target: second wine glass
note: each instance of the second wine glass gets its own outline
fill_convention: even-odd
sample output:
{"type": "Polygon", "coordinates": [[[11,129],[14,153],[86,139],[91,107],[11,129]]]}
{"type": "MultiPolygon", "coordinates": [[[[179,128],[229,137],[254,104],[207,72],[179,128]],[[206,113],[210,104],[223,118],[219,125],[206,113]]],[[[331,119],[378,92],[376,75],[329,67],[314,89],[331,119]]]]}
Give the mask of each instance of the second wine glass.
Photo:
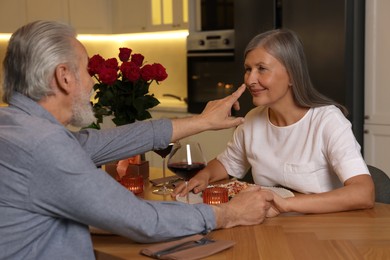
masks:
{"type": "MultiPolygon", "coordinates": [[[[188,181],[207,165],[207,163],[199,143],[190,141],[185,142],[179,142],[175,143],[169,156],[168,163],[168,168],[178,176],[184,179],[187,190],[188,188],[188,181]]],[[[187,192],[186,198],[186,202],[189,203],[189,197],[187,192]]]]}
{"type": "Polygon", "coordinates": [[[166,162],[165,160],[166,156],[168,156],[172,149],[173,145],[173,143],[170,143],[166,148],[158,150],[154,150],[155,153],[159,155],[162,159],[163,178],[163,184],[160,188],[153,190],[153,193],[157,194],[164,195],[170,194],[173,190],[167,187],[167,183],[165,179],[166,178],[166,174],[165,170],[166,166],[166,162]]]}

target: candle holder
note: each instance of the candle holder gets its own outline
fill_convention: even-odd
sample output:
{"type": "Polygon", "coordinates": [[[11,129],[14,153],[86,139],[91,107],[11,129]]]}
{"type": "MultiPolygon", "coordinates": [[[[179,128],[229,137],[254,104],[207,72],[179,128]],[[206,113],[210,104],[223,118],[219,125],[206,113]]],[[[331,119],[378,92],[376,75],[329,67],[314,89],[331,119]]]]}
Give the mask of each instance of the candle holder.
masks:
{"type": "Polygon", "coordinates": [[[139,194],[143,192],[144,188],[144,183],[143,176],[141,175],[125,175],[120,179],[120,183],[130,191],[134,193],[135,194],[139,194]]]}
{"type": "Polygon", "coordinates": [[[210,187],[212,188],[208,188],[203,191],[203,201],[204,203],[214,205],[228,202],[228,189],[221,187],[210,187]]]}

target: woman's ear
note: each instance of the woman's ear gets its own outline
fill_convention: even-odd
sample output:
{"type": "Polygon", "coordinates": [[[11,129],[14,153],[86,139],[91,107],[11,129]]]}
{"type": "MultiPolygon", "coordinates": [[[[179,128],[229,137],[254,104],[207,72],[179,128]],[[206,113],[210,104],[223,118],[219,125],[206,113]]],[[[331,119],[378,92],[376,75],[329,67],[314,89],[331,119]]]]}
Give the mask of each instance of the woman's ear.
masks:
{"type": "Polygon", "coordinates": [[[55,82],[59,91],[63,92],[67,94],[71,91],[73,79],[73,75],[70,70],[68,65],[64,64],[58,64],[55,70],[54,77],[55,82]]]}

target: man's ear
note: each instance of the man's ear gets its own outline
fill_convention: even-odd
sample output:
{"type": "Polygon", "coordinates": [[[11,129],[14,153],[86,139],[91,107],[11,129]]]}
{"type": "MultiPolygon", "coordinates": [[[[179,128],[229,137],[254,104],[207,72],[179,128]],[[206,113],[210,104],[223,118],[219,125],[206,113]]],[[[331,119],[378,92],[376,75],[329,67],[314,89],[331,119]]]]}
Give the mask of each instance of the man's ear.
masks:
{"type": "Polygon", "coordinates": [[[70,92],[73,84],[71,84],[73,80],[73,75],[70,70],[68,65],[66,64],[58,64],[55,70],[55,74],[54,76],[55,80],[58,90],[67,94],[70,92]]]}

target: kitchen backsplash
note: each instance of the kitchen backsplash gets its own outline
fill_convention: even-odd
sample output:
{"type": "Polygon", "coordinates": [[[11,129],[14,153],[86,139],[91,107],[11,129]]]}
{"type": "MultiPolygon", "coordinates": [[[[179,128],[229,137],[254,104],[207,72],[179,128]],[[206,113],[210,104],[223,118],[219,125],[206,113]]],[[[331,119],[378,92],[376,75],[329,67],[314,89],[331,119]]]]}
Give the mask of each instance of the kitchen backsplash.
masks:
{"type": "MultiPolygon", "coordinates": [[[[168,93],[174,94],[181,97],[187,97],[186,78],[186,39],[184,35],[182,38],[164,39],[138,40],[140,39],[119,41],[117,40],[103,40],[99,41],[93,40],[80,40],[86,46],[89,56],[96,54],[99,54],[105,58],[117,57],[119,51],[119,47],[127,47],[133,50],[133,53],[140,53],[145,56],[145,62],[152,63],[161,63],[166,69],[169,77],[158,85],[155,83],[152,84],[150,90],[158,98],[162,97],[163,94],[168,93]]],[[[0,50],[1,70],[0,75],[2,78],[2,65],[8,41],[4,40],[0,40],[0,50]]],[[[2,92],[2,88],[1,86],[0,96],[2,92]]]]}

